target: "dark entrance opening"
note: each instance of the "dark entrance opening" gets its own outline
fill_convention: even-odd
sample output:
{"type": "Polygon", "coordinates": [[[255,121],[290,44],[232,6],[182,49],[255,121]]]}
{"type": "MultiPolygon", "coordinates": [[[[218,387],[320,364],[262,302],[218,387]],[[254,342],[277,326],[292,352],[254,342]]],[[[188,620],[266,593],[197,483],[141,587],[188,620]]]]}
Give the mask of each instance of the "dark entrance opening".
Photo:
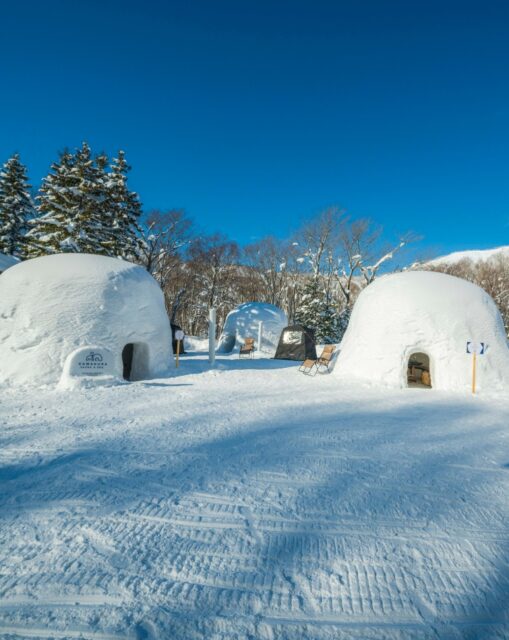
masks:
{"type": "Polygon", "coordinates": [[[419,352],[411,355],[408,362],[407,379],[408,386],[410,387],[431,388],[432,386],[430,371],[430,360],[427,354],[419,352]]]}
{"type": "Polygon", "coordinates": [[[123,378],[130,381],[131,377],[132,366],[133,360],[134,346],[133,342],[125,345],[122,352],[123,370],[123,378]]]}

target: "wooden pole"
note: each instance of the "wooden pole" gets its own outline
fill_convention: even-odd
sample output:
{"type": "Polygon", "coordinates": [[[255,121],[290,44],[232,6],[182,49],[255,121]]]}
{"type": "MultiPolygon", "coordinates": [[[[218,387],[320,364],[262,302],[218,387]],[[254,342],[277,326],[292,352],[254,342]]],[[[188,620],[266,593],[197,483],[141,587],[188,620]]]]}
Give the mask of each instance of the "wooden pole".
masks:
{"type": "Polygon", "coordinates": [[[180,343],[181,341],[177,339],[176,359],[176,367],[177,369],[179,365],[179,361],[180,343]]]}
{"type": "Polygon", "coordinates": [[[476,392],[476,352],[475,349],[473,353],[472,374],[472,393],[475,394],[476,392]]]}

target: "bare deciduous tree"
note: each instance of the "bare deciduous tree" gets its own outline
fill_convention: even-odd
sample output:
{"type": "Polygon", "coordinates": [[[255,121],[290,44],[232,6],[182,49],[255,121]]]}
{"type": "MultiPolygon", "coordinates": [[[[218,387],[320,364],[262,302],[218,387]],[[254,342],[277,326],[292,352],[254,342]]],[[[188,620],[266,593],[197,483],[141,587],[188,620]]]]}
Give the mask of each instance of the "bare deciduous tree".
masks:
{"type": "Polygon", "coordinates": [[[192,238],[192,222],[182,210],[171,210],[164,212],[154,210],[149,215],[143,237],[141,260],[145,267],[159,283],[165,295],[165,301],[171,321],[175,323],[175,317],[179,310],[186,292],[183,279],[177,276],[181,270],[183,254],[191,242],[192,238]]]}
{"type": "Polygon", "coordinates": [[[191,271],[193,281],[194,301],[193,326],[203,326],[207,316],[209,308],[214,307],[217,313],[218,325],[222,324],[229,310],[239,302],[235,294],[235,286],[239,271],[239,249],[236,243],[230,241],[224,237],[216,234],[212,236],[199,238],[190,245],[188,267],[191,271]]]}
{"type": "Polygon", "coordinates": [[[502,253],[494,255],[488,259],[474,262],[469,258],[465,258],[457,262],[419,265],[419,268],[426,268],[462,278],[474,283],[481,287],[493,298],[501,313],[505,326],[506,334],[509,335],[509,257],[502,253]]]}
{"type": "Polygon", "coordinates": [[[163,289],[167,283],[169,275],[174,264],[182,254],[183,250],[188,246],[191,240],[192,222],[182,210],[171,210],[164,212],[154,210],[149,214],[143,236],[144,240],[144,247],[142,255],[142,262],[146,268],[158,281],[163,289]]]}

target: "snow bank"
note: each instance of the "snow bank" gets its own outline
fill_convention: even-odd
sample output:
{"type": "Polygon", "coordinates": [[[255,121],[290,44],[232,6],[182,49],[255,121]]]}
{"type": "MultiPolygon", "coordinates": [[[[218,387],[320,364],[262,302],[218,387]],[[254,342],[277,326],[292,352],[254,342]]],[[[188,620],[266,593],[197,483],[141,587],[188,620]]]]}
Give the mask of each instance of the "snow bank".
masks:
{"type": "Polygon", "coordinates": [[[478,357],[478,388],[488,390],[509,388],[509,350],[500,313],[490,296],[479,287],[462,279],[440,273],[415,271],[388,275],[380,278],[362,291],[354,307],[349,326],[343,340],[334,375],[344,380],[354,380],[394,387],[407,387],[407,362],[411,355],[419,352],[429,355],[432,386],[437,389],[456,390],[469,390],[471,383],[472,356],[466,353],[466,341],[486,342],[488,346],[487,354],[478,357]]]}
{"type": "Polygon", "coordinates": [[[286,314],[280,309],[272,304],[256,302],[248,302],[240,305],[228,314],[219,341],[217,349],[218,353],[230,353],[235,347],[244,342],[247,337],[254,337],[258,343],[259,322],[263,323],[261,350],[270,353],[276,350],[281,333],[287,324],[286,314]]]}
{"type": "Polygon", "coordinates": [[[129,362],[130,379],[143,379],[166,374],[173,365],[170,324],[165,310],[162,292],[153,278],[141,267],[122,260],[100,256],[80,254],[60,254],[21,262],[0,276],[0,382],[19,384],[56,384],[62,378],[62,385],[69,386],[70,379],[85,378],[102,382],[107,379],[121,379],[125,370],[122,354],[125,345],[133,345],[129,362]]]}
{"type": "Polygon", "coordinates": [[[209,346],[208,338],[204,338],[195,336],[191,336],[185,335],[184,340],[184,347],[185,351],[190,352],[204,352],[208,351],[208,344],[209,346]]]}

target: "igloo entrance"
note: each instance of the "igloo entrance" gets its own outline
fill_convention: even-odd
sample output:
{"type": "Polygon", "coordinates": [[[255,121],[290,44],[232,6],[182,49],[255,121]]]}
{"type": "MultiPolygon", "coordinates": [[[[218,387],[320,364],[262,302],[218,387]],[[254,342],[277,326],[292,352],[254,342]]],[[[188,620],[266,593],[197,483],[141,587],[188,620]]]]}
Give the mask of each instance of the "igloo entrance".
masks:
{"type": "Polygon", "coordinates": [[[127,343],[122,350],[123,378],[130,381],[143,379],[146,375],[146,372],[148,368],[148,348],[146,344],[142,343],[127,343]]]}
{"type": "Polygon", "coordinates": [[[430,368],[430,357],[425,353],[420,352],[411,354],[408,361],[407,374],[407,383],[409,387],[432,388],[430,368]]]}

